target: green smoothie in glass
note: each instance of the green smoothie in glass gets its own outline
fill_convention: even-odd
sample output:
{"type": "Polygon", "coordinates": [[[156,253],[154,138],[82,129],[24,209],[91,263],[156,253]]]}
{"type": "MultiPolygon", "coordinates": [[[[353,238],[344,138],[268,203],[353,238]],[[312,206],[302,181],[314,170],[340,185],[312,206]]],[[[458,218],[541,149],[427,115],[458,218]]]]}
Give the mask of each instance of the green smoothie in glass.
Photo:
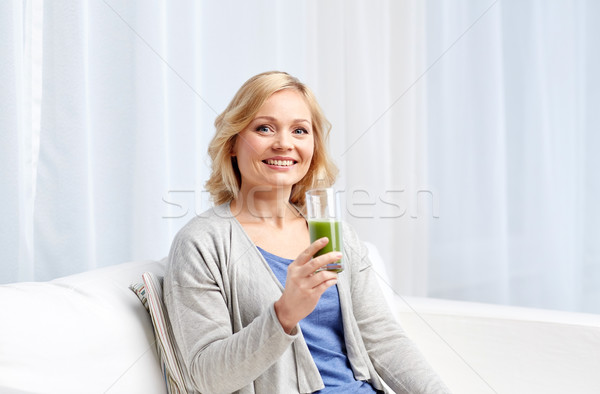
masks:
{"type": "MultiPolygon", "coordinates": [[[[329,240],[327,245],[315,254],[315,257],[333,251],[342,251],[342,231],[341,216],[339,212],[339,204],[336,200],[336,196],[332,188],[325,188],[321,189],[313,189],[306,192],[306,197],[307,217],[311,243],[326,236],[329,240]]],[[[339,272],[343,271],[343,259],[323,267],[323,269],[339,272]]]]}
{"type": "MultiPolygon", "coordinates": [[[[341,223],[339,221],[329,220],[309,220],[308,224],[310,235],[311,243],[323,237],[327,237],[329,239],[329,243],[323,248],[315,254],[315,257],[333,251],[341,251],[342,249],[341,223]]],[[[340,272],[343,271],[342,262],[341,260],[324,267],[324,269],[340,272]]]]}

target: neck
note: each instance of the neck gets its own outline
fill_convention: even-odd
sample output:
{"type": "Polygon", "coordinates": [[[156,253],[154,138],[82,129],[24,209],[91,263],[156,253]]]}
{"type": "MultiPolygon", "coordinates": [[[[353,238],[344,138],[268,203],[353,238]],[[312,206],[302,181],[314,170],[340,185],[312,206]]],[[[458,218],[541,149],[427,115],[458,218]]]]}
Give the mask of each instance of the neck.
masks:
{"type": "Polygon", "coordinates": [[[280,227],[284,225],[287,220],[298,218],[299,213],[289,201],[291,193],[291,187],[283,187],[277,188],[268,186],[262,187],[255,187],[250,190],[246,190],[242,187],[236,199],[232,200],[231,205],[231,212],[241,221],[259,223],[257,222],[270,223],[275,226],[280,227]]]}

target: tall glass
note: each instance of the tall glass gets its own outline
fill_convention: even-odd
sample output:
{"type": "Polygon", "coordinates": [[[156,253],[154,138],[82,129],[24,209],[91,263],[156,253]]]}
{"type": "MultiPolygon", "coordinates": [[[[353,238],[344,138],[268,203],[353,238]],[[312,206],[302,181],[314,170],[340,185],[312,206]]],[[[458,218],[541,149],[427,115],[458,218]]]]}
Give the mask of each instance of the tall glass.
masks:
{"type": "MultiPolygon", "coordinates": [[[[342,220],[339,200],[332,187],[307,190],[306,196],[307,217],[311,243],[323,237],[327,237],[330,241],[327,245],[315,254],[315,257],[332,251],[337,251],[341,252],[343,244],[342,239],[342,220]]],[[[343,271],[343,259],[323,267],[319,270],[329,270],[339,272],[343,271]]]]}

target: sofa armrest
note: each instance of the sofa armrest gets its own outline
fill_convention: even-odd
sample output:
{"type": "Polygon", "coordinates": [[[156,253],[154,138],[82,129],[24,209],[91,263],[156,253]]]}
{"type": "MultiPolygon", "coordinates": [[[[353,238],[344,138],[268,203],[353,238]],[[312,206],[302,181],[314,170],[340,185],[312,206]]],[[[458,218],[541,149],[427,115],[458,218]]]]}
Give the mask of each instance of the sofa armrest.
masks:
{"type": "Polygon", "coordinates": [[[415,341],[426,357],[452,390],[457,393],[600,393],[600,316],[596,315],[516,307],[424,298],[396,296],[394,308],[399,320],[409,336],[415,341]]]}
{"type": "Polygon", "coordinates": [[[47,282],[16,283],[0,286],[0,309],[2,316],[0,327],[0,393],[95,393],[140,392],[156,394],[166,394],[166,389],[156,351],[154,334],[149,315],[128,285],[140,281],[144,271],[164,272],[164,263],[147,261],[121,264],[47,282]]]}

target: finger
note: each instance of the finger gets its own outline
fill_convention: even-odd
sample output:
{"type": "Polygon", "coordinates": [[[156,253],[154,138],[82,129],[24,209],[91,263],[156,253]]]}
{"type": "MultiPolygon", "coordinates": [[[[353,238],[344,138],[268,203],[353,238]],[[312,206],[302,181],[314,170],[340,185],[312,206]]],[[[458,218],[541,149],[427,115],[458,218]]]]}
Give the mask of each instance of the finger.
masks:
{"type": "Polygon", "coordinates": [[[309,289],[312,291],[321,289],[323,284],[329,281],[333,280],[337,280],[337,273],[334,271],[329,271],[323,270],[315,273],[306,279],[305,285],[307,290],[309,289]]]}
{"type": "MultiPolygon", "coordinates": [[[[328,279],[316,285],[313,289],[314,290],[321,293],[321,294],[330,287],[331,287],[337,284],[337,274],[334,273],[336,275],[332,278],[328,279]]],[[[333,272],[326,271],[322,271],[322,272],[327,273],[333,273],[333,272]]]]}
{"type": "Polygon", "coordinates": [[[312,289],[318,289],[322,284],[333,280],[337,281],[338,273],[335,271],[322,270],[313,274],[307,278],[307,282],[306,287],[312,289]]]}
{"type": "Polygon", "coordinates": [[[298,263],[303,264],[307,263],[311,260],[315,253],[322,249],[329,241],[327,237],[322,238],[318,239],[314,242],[306,249],[305,249],[297,259],[298,263]]]}
{"type": "Polygon", "coordinates": [[[342,259],[342,252],[333,251],[320,256],[314,258],[305,264],[306,273],[310,274],[325,266],[336,262],[342,259]]]}

